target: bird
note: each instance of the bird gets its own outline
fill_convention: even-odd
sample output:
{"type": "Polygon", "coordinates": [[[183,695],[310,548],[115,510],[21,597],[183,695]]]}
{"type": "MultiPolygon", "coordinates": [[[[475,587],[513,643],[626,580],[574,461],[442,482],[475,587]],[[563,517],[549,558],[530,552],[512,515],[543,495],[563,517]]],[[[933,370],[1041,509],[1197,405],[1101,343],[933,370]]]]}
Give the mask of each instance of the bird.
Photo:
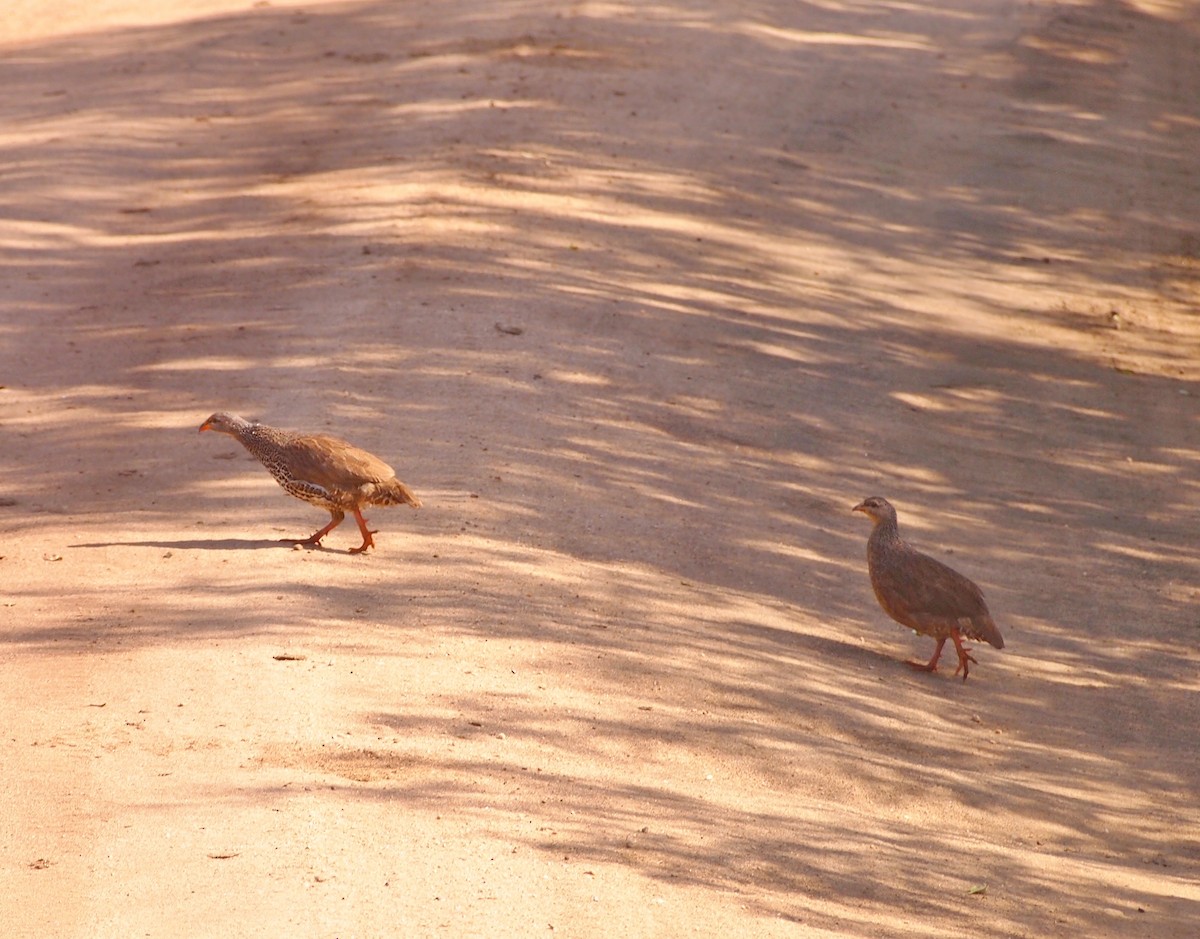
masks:
{"type": "Polygon", "coordinates": [[[226,412],[215,412],[200,425],[199,432],[214,431],[234,437],[262,463],[288,494],[329,511],[332,520],[306,539],[282,539],[298,545],[319,545],[324,537],[344,520],[347,511],[353,514],[363,539],[359,547],[350,549],[350,554],[359,554],[374,546],[373,534],[378,531],[369,529],[361,510],[368,505],[409,505],[418,509],[422,503],[383,460],[337,437],[321,434],[302,434],[278,429],[226,412]]]}
{"type": "Polygon", "coordinates": [[[1004,648],[1004,640],[989,612],[980,588],[966,577],[939,561],[920,552],[900,537],[896,510],[885,498],[874,496],[864,500],[852,510],[866,514],[875,523],[867,543],[868,572],[875,595],[882,609],[898,623],[937,640],[936,649],[928,662],[908,661],[909,665],[920,670],[934,672],[947,639],[953,641],[958,657],[958,666],[954,674],[961,672],[963,681],[967,679],[970,663],[977,663],[969,648],[963,645],[963,637],[986,642],[997,649],[1004,648]]]}

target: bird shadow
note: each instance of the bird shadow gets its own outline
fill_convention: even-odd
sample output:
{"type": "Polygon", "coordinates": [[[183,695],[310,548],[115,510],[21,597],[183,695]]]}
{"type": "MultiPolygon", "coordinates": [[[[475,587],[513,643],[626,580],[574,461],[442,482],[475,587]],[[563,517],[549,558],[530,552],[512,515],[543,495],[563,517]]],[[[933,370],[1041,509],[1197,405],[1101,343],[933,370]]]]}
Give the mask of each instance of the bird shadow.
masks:
{"type": "MultiPolygon", "coordinates": [[[[224,539],[194,539],[171,541],[119,541],[79,543],[68,545],[72,548],[143,547],[153,547],[169,549],[239,550],[247,550],[269,548],[284,548],[292,551],[297,545],[295,541],[287,539],[242,539],[226,538],[224,539]]],[[[300,545],[303,549],[325,551],[337,553],[336,549],[328,548],[322,545],[300,545]]]]}

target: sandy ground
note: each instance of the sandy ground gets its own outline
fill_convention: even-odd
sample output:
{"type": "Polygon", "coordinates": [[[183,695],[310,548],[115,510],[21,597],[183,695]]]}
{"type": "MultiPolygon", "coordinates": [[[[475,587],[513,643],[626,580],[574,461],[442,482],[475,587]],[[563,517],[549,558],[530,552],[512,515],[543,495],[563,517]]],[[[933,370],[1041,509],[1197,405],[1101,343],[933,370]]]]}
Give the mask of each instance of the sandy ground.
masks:
{"type": "Polygon", "coordinates": [[[1194,4],[1105,0],[518,2],[439,0],[304,3],[9,0],[0,23],[0,527],[0,761],[0,931],[6,937],[1196,936],[1200,917],[1200,570],[1196,535],[1200,494],[1200,21],[1194,4]],[[422,510],[375,510],[378,550],[356,558],[351,523],[311,551],[275,543],[319,527],[322,513],[287,497],[231,439],[195,431],[218,408],[288,427],[334,431],[385,457],[425,501],[422,510]],[[910,539],[983,584],[1009,647],[980,650],[970,682],[906,669],[933,644],[896,627],[876,607],[865,576],[866,520],[849,510],[869,493],[889,496],[910,539]]]}

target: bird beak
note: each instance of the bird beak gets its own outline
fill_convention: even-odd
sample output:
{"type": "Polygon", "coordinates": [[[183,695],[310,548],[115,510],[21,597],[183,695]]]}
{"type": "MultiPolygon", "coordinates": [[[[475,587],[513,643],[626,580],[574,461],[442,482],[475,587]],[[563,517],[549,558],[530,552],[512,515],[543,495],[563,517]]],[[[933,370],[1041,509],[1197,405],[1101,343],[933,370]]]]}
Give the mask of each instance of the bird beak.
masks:
{"type": "Polygon", "coordinates": [[[864,501],[853,508],[851,512],[862,512],[866,515],[866,505],[864,501]]]}
{"type": "Polygon", "coordinates": [[[203,432],[212,429],[211,422],[206,420],[199,428],[199,432],[203,432]]]}

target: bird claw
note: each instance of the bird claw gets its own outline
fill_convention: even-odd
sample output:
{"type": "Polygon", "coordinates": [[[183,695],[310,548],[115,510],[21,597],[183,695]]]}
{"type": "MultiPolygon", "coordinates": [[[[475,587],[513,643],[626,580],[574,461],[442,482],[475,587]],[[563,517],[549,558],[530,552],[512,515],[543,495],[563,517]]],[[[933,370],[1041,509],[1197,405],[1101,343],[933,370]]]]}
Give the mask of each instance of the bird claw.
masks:
{"type": "Polygon", "coordinates": [[[956,676],[961,672],[963,676],[964,683],[967,678],[969,670],[969,663],[978,664],[976,659],[970,653],[972,649],[965,647],[960,647],[959,663],[953,675],[956,676]]]}
{"type": "Polygon", "coordinates": [[[372,535],[379,532],[377,530],[366,530],[363,544],[356,548],[349,549],[349,553],[354,554],[359,554],[364,553],[367,549],[375,546],[372,535]]]}

